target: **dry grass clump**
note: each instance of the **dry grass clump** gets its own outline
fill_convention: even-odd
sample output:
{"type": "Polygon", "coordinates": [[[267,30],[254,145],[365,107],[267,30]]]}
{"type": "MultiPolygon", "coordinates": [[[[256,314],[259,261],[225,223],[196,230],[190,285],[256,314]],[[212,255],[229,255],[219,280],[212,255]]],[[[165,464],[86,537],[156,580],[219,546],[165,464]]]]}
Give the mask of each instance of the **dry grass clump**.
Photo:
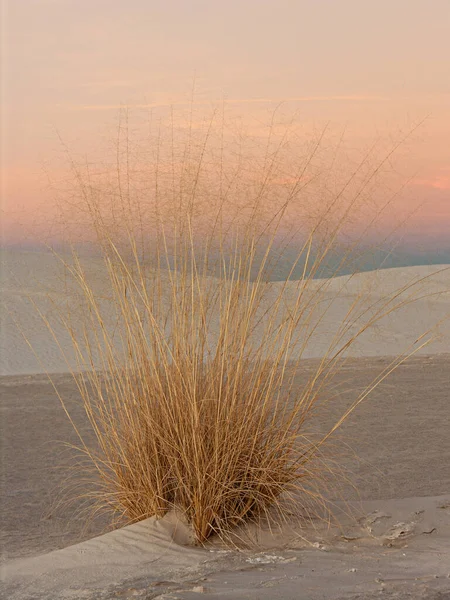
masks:
{"type": "Polygon", "coordinates": [[[335,299],[327,293],[330,280],[315,278],[326,267],[337,272],[351,257],[368,226],[344,246],[340,234],[361,211],[379,166],[368,172],[365,160],[333,193],[310,195],[307,186],[316,179],[313,164],[318,142],[287,177],[283,151],[291,152],[284,139],[269,143],[251,173],[243,152],[227,152],[222,133],[220,150],[207,151],[211,136],[211,123],[196,145],[192,131],[180,151],[171,137],[166,145],[159,139],[154,157],[144,166],[129,150],[129,133],[122,124],[117,145],[116,164],[106,179],[72,163],[77,185],[73,201],[81,208],[104,271],[93,276],[86,261],[76,254],[64,264],[81,291],[83,311],[75,316],[69,311],[60,315],[71,334],[79,368],[74,373],[88,417],[97,437],[98,448],[81,446],[92,461],[100,480],[98,499],[130,523],[177,509],[192,527],[197,542],[202,543],[215,533],[224,536],[235,526],[264,515],[275,508],[282,518],[286,500],[315,494],[315,480],[321,469],[316,460],[324,443],[370,390],[360,395],[329,431],[313,435],[310,426],[315,408],[347,350],[378,320],[411,298],[407,292],[368,304],[363,291],[326,341],[326,349],[308,383],[300,390],[293,384],[302,359],[335,299]],[[270,282],[282,264],[284,281],[270,282]]]}

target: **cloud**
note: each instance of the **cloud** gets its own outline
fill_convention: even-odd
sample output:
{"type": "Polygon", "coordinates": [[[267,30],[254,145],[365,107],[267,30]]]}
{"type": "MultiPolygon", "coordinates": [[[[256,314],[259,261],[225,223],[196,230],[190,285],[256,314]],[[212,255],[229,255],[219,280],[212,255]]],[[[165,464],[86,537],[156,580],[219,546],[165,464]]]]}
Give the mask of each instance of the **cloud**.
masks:
{"type": "Polygon", "coordinates": [[[85,88],[91,88],[95,89],[104,88],[127,87],[131,87],[136,85],[137,81],[123,80],[104,80],[102,81],[93,81],[79,84],[78,87],[85,88]]]}
{"type": "Polygon", "coordinates": [[[450,190],[450,175],[439,175],[432,178],[424,179],[416,179],[413,183],[418,186],[424,186],[429,187],[440,190],[450,190]]]}
{"type": "MultiPolygon", "coordinates": [[[[385,101],[389,99],[383,96],[347,95],[326,95],[322,96],[299,96],[280,98],[224,98],[226,104],[262,104],[281,103],[304,102],[326,102],[330,101],[347,102],[358,102],[385,101]]],[[[102,111],[117,110],[125,107],[133,109],[152,108],[175,106],[187,106],[192,105],[190,101],[183,100],[181,101],[168,101],[164,103],[160,102],[129,104],[131,103],[116,104],[61,105],[59,107],[77,111],[102,111]]],[[[212,99],[204,100],[192,102],[196,106],[209,106],[213,103],[212,99]]],[[[108,86],[108,81],[103,84],[97,84],[108,86]]],[[[111,86],[115,83],[111,81],[111,86]]],[[[123,81],[122,85],[127,85],[123,81]]]]}

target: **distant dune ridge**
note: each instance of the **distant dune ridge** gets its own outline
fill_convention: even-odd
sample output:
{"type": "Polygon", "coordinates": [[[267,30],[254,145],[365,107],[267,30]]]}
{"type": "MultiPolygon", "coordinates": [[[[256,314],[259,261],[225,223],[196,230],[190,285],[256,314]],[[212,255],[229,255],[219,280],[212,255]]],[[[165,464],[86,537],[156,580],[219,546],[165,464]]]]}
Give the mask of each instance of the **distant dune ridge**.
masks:
{"type": "MultiPolygon", "coordinates": [[[[338,326],[345,317],[353,301],[363,292],[365,297],[364,306],[368,307],[384,296],[388,297],[403,287],[417,281],[417,285],[407,291],[398,299],[412,297],[413,301],[380,320],[374,327],[362,334],[350,348],[348,356],[391,356],[403,352],[424,333],[440,323],[433,331],[434,341],[417,352],[426,354],[448,352],[450,345],[450,322],[446,318],[450,312],[450,265],[433,265],[386,269],[336,277],[327,282],[320,299],[327,307],[326,314],[304,351],[303,358],[314,358],[322,356],[338,326]]],[[[76,323],[76,310],[82,310],[76,285],[67,274],[62,263],[52,253],[9,250],[1,250],[1,324],[0,375],[66,372],[76,367],[71,341],[63,325],[58,323],[59,308],[70,307],[76,323]],[[39,311],[55,329],[55,335],[60,347],[40,316],[39,311]],[[39,360],[23,337],[26,336],[33,348],[39,348],[39,360]]],[[[108,313],[107,298],[107,284],[104,266],[99,258],[88,258],[84,265],[95,290],[105,297],[105,312],[108,313]]],[[[299,282],[291,281],[284,292],[286,304],[294,301],[299,282]]],[[[266,293],[266,303],[275,296],[283,282],[268,282],[266,293]]],[[[321,279],[308,283],[312,290],[322,284],[321,279]]],[[[118,326],[111,314],[110,327],[118,326]]]]}

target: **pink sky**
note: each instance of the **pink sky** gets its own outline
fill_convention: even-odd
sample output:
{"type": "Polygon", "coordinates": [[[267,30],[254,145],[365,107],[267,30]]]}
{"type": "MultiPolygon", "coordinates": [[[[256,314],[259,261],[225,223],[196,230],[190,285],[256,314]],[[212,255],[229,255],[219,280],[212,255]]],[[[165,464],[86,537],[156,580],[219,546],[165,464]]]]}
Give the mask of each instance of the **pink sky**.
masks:
{"type": "Polygon", "coordinates": [[[189,101],[195,76],[195,110],[207,111],[225,98],[230,109],[255,123],[267,121],[272,109],[282,100],[287,113],[297,111],[297,118],[309,132],[329,121],[334,131],[345,131],[348,145],[363,149],[379,138],[387,145],[420,121],[425,121],[400,150],[394,166],[400,179],[414,177],[403,199],[405,211],[412,202],[426,202],[408,225],[411,238],[433,248],[450,240],[450,4],[448,0],[380,0],[371,3],[358,0],[202,0],[4,0],[2,20],[2,188],[3,234],[6,241],[19,241],[25,227],[31,235],[42,206],[52,207],[46,180],[46,170],[57,177],[62,153],[56,130],[75,152],[93,153],[102,146],[117,122],[117,110],[123,104],[140,109],[171,105],[183,111],[189,101]]]}

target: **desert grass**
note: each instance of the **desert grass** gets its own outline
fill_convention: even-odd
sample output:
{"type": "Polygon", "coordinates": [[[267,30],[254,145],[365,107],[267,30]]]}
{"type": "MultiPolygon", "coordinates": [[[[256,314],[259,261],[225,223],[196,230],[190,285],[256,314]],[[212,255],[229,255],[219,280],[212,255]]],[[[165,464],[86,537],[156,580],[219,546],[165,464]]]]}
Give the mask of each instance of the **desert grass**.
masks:
{"type": "Polygon", "coordinates": [[[151,160],[139,162],[131,147],[127,113],[123,114],[119,128],[114,165],[96,174],[69,156],[74,183],[70,207],[82,214],[100,269],[94,273],[75,245],[70,258],[59,253],[71,286],[77,289],[81,301],[78,311],[68,302],[58,308],[60,320],[70,334],[77,367],[72,371],[98,444],[93,448],[80,437],[80,449],[96,472],[98,508],[107,507],[118,518],[130,523],[174,510],[191,526],[196,542],[203,545],[214,533],[225,539],[237,526],[275,514],[285,520],[295,507],[323,501],[322,483],[330,467],[321,454],[345,419],[393,369],[429,339],[425,335],[392,362],[344,411],[329,430],[317,432],[314,426],[317,405],[330,400],[333,377],[342,367],[349,349],[378,322],[421,295],[410,283],[396,292],[369,302],[369,290],[362,290],[323,343],[323,356],[300,390],[295,383],[309,345],[318,343],[320,327],[341,293],[332,286],[333,278],[317,279],[320,274],[340,273],[343,265],[349,265],[384,207],[377,206],[362,227],[359,218],[369,201],[371,186],[396,148],[370,169],[367,157],[332,191],[314,187],[317,176],[313,163],[323,141],[322,132],[294,167],[284,134],[276,140],[271,128],[266,146],[252,165],[245,159],[241,141],[231,152],[222,126],[218,128],[220,145],[210,148],[216,116],[199,133],[190,129],[185,141],[177,139],[173,122],[165,143],[159,130],[151,160]],[[342,237],[357,220],[358,233],[343,245],[342,237]],[[283,281],[272,281],[282,264],[283,281]]]}

